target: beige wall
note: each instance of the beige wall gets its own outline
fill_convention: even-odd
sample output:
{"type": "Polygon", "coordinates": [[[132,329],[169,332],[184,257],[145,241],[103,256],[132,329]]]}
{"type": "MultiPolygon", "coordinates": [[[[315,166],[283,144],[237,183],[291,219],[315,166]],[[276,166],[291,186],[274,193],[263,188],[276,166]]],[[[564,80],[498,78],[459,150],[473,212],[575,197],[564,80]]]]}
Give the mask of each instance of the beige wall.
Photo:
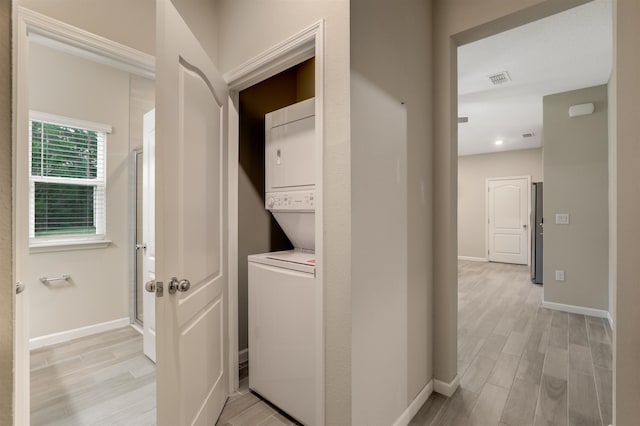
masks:
{"type": "Polygon", "coordinates": [[[607,87],[603,85],[543,97],[544,153],[544,172],[545,176],[544,199],[544,301],[586,307],[608,311],[608,305],[608,146],[608,116],[607,87]],[[569,106],[593,102],[596,110],[592,115],[571,118],[568,114],[569,106]],[[556,213],[567,213],[571,216],[569,225],[555,225],[556,213]],[[555,270],[565,270],[565,282],[555,280],[555,270]]]}
{"type": "Polygon", "coordinates": [[[17,0],[17,4],[101,36],[152,55],[155,51],[155,0],[81,0],[17,0]]]}
{"type": "Polygon", "coordinates": [[[432,186],[430,178],[431,151],[430,116],[431,63],[430,56],[431,32],[427,23],[431,21],[431,2],[409,0],[372,2],[364,0],[353,0],[351,4],[351,83],[352,273],[352,360],[353,424],[393,424],[432,377],[431,295],[432,285],[430,210],[432,186]]]}
{"type": "Polygon", "coordinates": [[[349,101],[349,2],[345,0],[315,1],[283,0],[260,1],[246,0],[218,0],[219,69],[224,73],[240,65],[262,52],[321,19],[325,21],[324,94],[324,219],[325,305],[325,424],[349,424],[351,416],[351,304],[350,158],[349,101]]]}
{"type": "Polygon", "coordinates": [[[130,75],[130,146],[131,150],[139,150],[143,148],[143,118],[144,114],[155,108],[155,81],[136,75],[130,75]]]}
{"type": "Polygon", "coordinates": [[[494,177],[523,176],[531,176],[532,182],[543,182],[542,157],[542,148],[537,149],[521,150],[498,153],[464,156],[458,158],[458,256],[486,259],[486,236],[487,230],[486,205],[486,179],[494,177]]]}
{"type": "Polygon", "coordinates": [[[114,130],[107,137],[107,236],[112,242],[109,248],[39,253],[30,253],[27,260],[29,273],[27,283],[30,290],[30,334],[31,338],[122,318],[129,317],[129,269],[131,252],[129,235],[130,217],[129,166],[129,73],[32,43],[30,47],[30,109],[53,114],[111,125],[114,130]],[[44,286],[39,281],[40,276],[58,276],[69,273],[73,279],[68,283],[59,282],[44,286]]]}
{"type": "Polygon", "coordinates": [[[637,42],[640,38],[640,3],[636,0],[614,0],[614,68],[612,81],[615,88],[613,97],[610,101],[615,117],[611,120],[615,128],[614,133],[616,176],[615,208],[613,213],[616,218],[615,225],[616,266],[614,349],[614,423],[621,426],[636,424],[640,416],[640,370],[637,363],[640,358],[640,334],[637,329],[640,322],[640,287],[638,283],[638,254],[640,250],[640,189],[638,183],[640,179],[640,145],[637,128],[640,118],[640,109],[636,106],[640,95],[640,84],[636,73],[640,66],[640,59],[637,42]]]}
{"type": "Polygon", "coordinates": [[[11,0],[2,0],[0,4],[0,425],[11,425],[13,421],[13,364],[14,360],[13,345],[14,321],[14,297],[15,287],[12,271],[12,216],[11,139],[11,44],[11,27],[10,23],[11,11],[11,0]]]}
{"type": "Polygon", "coordinates": [[[215,0],[171,0],[171,1],[200,43],[212,59],[218,57],[218,50],[217,31],[218,27],[215,0]]]}
{"type": "Polygon", "coordinates": [[[271,213],[265,209],[265,121],[264,117],[266,113],[276,110],[314,96],[313,59],[240,92],[240,112],[238,198],[238,346],[241,351],[248,347],[248,270],[247,255],[289,249],[293,247],[271,213]],[[311,76],[307,71],[311,66],[311,76]]]}

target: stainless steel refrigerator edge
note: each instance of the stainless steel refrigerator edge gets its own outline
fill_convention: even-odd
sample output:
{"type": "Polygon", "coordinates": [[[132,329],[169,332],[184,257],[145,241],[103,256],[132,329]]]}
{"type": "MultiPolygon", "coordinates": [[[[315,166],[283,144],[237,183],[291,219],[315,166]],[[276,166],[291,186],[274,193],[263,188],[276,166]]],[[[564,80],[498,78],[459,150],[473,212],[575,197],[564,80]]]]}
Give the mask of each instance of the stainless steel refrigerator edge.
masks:
{"type": "Polygon", "coordinates": [[[532,247],[531,248],[531,281],[537,284],[543,284],[543,201],[543,182],[532,183],[531,198],[531,224],[530,228],[532,233],[531,240],[532,247]]]}

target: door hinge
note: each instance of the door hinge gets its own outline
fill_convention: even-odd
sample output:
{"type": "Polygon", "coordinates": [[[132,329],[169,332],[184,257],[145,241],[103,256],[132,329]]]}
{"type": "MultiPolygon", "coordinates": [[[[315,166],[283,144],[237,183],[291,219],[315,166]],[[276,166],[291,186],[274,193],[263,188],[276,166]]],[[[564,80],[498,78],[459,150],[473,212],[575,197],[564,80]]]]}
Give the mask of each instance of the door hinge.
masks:
{"type": "Polygon", "coordinates": [[[490,250],[487,250],[487,254],[490,255],[490,250]]]}

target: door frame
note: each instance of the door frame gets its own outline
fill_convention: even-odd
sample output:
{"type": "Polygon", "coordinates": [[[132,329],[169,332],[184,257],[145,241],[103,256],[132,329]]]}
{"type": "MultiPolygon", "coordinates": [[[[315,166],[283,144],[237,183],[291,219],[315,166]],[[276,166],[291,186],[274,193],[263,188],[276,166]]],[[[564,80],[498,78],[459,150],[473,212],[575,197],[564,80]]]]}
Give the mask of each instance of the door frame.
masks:
{"type": "MultiPolygon", "coordinates": [[[[531,212],[531,185],[532,177],[529,175],[524,175],[522,176],[515,176],[497,177],[485,178],[485,215],[487,220],[485,222],[485,253],[487,253],[487,261],[490,261],[489,256],[489,234],[490,230],[489,221],[489,186],[490,182],[506,180],[527,179],[527,218],[530,218],[531,212]]],[[[531,233],[530,229],[527,229],[527,266],[530,266],[531,262],[531,233]]],[[[529,221],[526,222],[528,228],[530,225],[529,221]]]]}
{"type": "MultiPolygon", "coordinates": [[[[130,151],[130,201],[131,205],[130,218],[131,223],[129,236],[130,242],[130,246],[135,248],[138,242],[137,239],[138,226],[137,219],[138,209],[137,202],[138,192],[137,181],[139,173],[142,173],[142,167],[138,167],[138,159],[140,155],[144,155],[141,147],[130,151]]],[[[133,249],[130,258],[130,288],[129,315],[131,324],[139,331],[143,325],[142,321],[137,319],[137,309],[136,305],[137,301],[137,290],[138,260],[137,262],[138,253],[138,249],[133,249]]]]}
{"type": "MultiPolygon", "coordinates": [[[[25,255],[28,251],[28,215],[22,214],[28,211],[28,162],[29,82],[29,43],[31,37],[37,38],[39,42],[99,63],[110,65],[128,72],[155,80],[155,57],[23,7],[15,7],[13,13],[12,25],[13,41],[12,85],[13,89],[12,118],[13,129],[12,133],[13,191],[14,195],[13,210],[14,231],[13,240],[14,254],[13,265],[14,277],[18,280],[23,279],[28,261],[25,255]]],[[[28,292],[23,292],[20,303],[20,312],[15,311],[16,331],[14,335],[14,392],[15,424],[29,424],[30,416],[29,355],[29,347],[22,344],[28,341],[28,304],[28,292]]]]}
{"type": "Polygon", "coordinates": [[[317,417],[316,424],[324,424],[324,378],[325,372],[324,339],[324,281],[323,204],[324,170],[323,166],[324,138],[324,20],[320,20],[261,53],[252,59],[222,75],[229,88],[229,155],[228,159],[229,235],[229,325],[230,332],[229,359],[230,394],[238,390],[238,378],[239,357],[238,346],[238,212],[239,100],[239,92],[315,56],[315,118],[316,140],[315,148],[316,168],[316,193],[315,236],[316,279],[319,284],[316,289],[317,302],[316,309],[318,313],[316,336],[318,349],[315,373],[318,378],[316,390],[317,417]]]}

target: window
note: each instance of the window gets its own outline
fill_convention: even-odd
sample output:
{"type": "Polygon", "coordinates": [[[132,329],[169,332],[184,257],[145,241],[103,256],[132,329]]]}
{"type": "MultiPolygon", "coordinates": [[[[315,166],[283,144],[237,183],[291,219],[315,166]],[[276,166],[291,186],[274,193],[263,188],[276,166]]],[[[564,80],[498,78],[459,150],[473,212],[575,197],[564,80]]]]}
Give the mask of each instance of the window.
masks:
{"type": "Polygon", "coordinates": [[[65,244],[76,242],[103,240],[105,236],[106,219],[106,134],[112,130],[109,126],[41,113],[30,112],[30,208],[29,229],[31,246],[65,244]]]}

